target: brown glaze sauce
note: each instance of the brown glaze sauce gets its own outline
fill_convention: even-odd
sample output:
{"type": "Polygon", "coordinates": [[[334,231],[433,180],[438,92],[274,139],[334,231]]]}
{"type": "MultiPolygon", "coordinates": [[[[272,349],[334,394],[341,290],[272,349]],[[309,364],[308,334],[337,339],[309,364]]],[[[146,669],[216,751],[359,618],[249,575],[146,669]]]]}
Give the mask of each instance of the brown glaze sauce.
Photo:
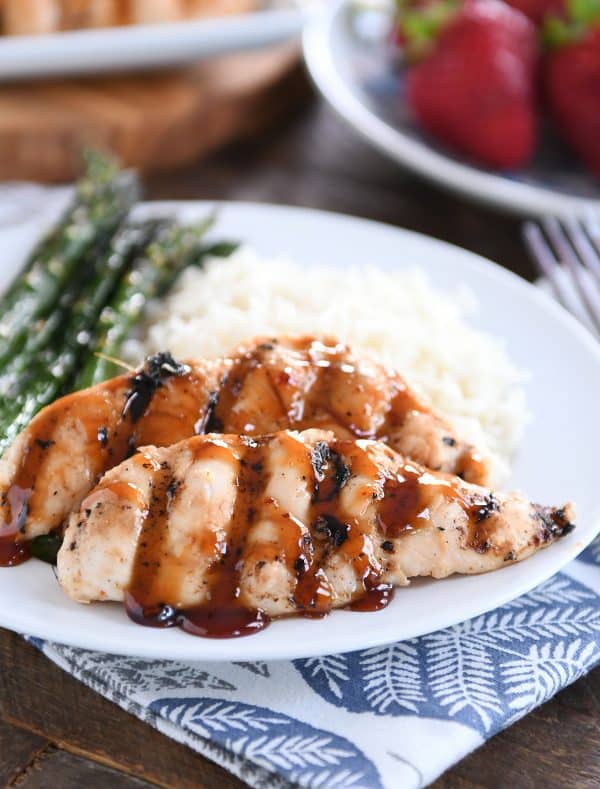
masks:
{"type": "Polygon", "coordinates": [[[417,517],[426,516],[427,512],[422,489],[419,472],[406,466],[397,476],[384,479],[383,495],[378,507],[378,523],[385,537],[394,539],[415,530],[417,517]]]}
{"type": "MultiPolygon", "coordinates": [[[[370,363],[354,359],[347,347],[332,340],[323,342],[307,337],[286,341],[280,350],[277,338],[263,342],[232,359],[217,391],[214,396],[209,418],[204,426],[206,432],[241,433],[255,436],[286,429],[303,430],[311,428],[330,429],[340,438],[362,438],[394,443],[409,414],[416,412],[431,413],[431,409],[407,386],[401,376],[377,365],[371,368],[370,363]]],[[[447,461],[453,457],[454,473],[464,479],[475,482],[486,480],[488,473],[488,463],[471,446],[460,443],[445,424],[433,416],[436,429],[443,431],[438,440],[449,447],[447,461]]]]}
{"type": "MultiPolygon", "coordinates": [[[[366,449],[350,441],[318,442],[313,449],[288,435],[285,450],[285,464],[301,470],[314,491],[305,523],[282,510],[279,503],[267,494],[269,460],[276,438],[267,436],[256,439],[240,437],[220,444],[216,437],[197,444],[196,458],[223,458],[230,463],[234,446],[237,463],[237,497],[224,544],[214,543],[212,564],[206,573],[207,595],[205,604],[187,608],[178,605],[179,583],[178,568],[170,556],[167,544],[171,508],[180,483],[168,463],[154,466],[151,499],[145,511],[132,577],[124,605],[132,621],[151,627],[180,627],[192,635],[214,638],[247,636],[268,626],[269,616],[244,604],[240,578],[246,563],[259,565],[283,561],[293,582],[291,598],[296,613],[318,618],[332,611],[335,593],[326,569],[337,553],[341,561],[353,567],[357,587],[348,608],[354,611],[377,611],[388,605],[393,596],[392,586],[384,581],[385,563],[374,543],[388,538],[398,539],[428,524],[428,503],[441,492],[455,496],[450,484],[405,463],[394,476],[386,477],[366,449]],[[344,487],[357,475],[365,484],[349,497],[363,496],[375,505],[361,518],[346,512],[342,500],[344,487]],[[248,548],[248,536],[258,519],[277,525],[277,539],[248,548]]],[[[121,491],[129,497],[132,491],[121,491]]]]}
{"type": "Polygon", "coordinates": [[[10,507],[11,518],[10,522],[4,526],[0,526],[0,566],[6,567],[19,565],[28,560],[31,555],[29,542],[18,539],[27,516],[28,504],[31,493],[31,488],[22,488],[13,484],[6,495],[6,499],[1,505],[10,507]]]}
{"type": "Polygon", "coordinates": [[[31,551],[29,542],[25,541],[16,541],[14,533],[0,536],[0,566],[5,567],[10,567],[19,565],[31,558],[31,551]]]}
{"type": "MultiPolygon", "coordinates": [[[[269,620],[263,611],[246,608],[240,600],[240,562],[246,538],[255,516],[255,507],[260,498],[266,481],[262,466],[264,447],[255,441],[241,437],[239,441],[239,467],[237,479],[237,495],[226,542],[222,545],[214,544],[213,562],[207,574],[207,603],[191,607],[178,607],[179,582],[178,569],[169,553],[167,545],[170,512],[179,484],[172,468],[166,462],[154,469],[151,499],[146,511],[135,559],[133,575],[125,600],[126,610],[131,619],[139,624],[154,627],[169,627],[176,626],[193,635],[212,638],[238,637],[252,634],[268,626],[269,620]]],[[[231,463],[231,449],[214,441],[202,442],[198,452],[202,459],[223,458],[231,463]]]]}
{"type": "MultiPolygon", "coordinates": [[[[386,607],[394,596],[393,586],[382,581],[385,571],[385,559],[379,559],[373,540],[386,542],[393,549],[390,538],[396,540],[429,525],[429,504],[440,495],[457,500],[467,513],[470,526],[482,529],[482,523],[495,508],[492,499],[476,496],[449,481],[405,462],[394,476],[385,476],[366,450],[352,441],[337,440],[327,443],[319,442],[311,453],[313,477],[313,496],[307,521],[308,531],[304,534],[288,527],[286,539],[282,539],[283,552],[286,557],[288,568],[295,576],[296,584],[293,599],[299,613],[312,617],[322,617],[332,609],[334,593],[324,568],[335,553],[340,553],[342,561],[353,566],[357,585],[354,599],[345,607],[354,611],[376,611],[386,607]],[[376,526],[373,522],[373,513],[360,518],[345,510],[340,498],[344,487],[351,479],[358,476],[368,481],[361,493],[375,502],[376,526]]],[[[303,445],[298,441],[298,455],[287,458],[290,465],[301,467],[303,445]]]]}
{"type": "MultiPolygon", "coordinates": [[[[288,451],[296,447],[297,457],[290,451],[287,459],[290,464],[301,463],[312,475],[314,494],[306,524],[300,523],[288,513],[280,511],[279,504],[265,494],[269,479],[268,462],[272,437],[254,439],[240,437],[238,451],[237,495],[225,545],[214,547],[212,564],[206,575],[207,599],[205,604],[186,608],[177,605],[180,580],[177,566],[168,550],[169,518],[178,483],[172,468],[166,463],[154,467],[151,499],[145,511],[131,581],[125,600],[126,611],[133,621],[149,627],[180,627],[190,634],[210,638],[229,638],[250,635],[266,628],[270,619],[261,611],[248,608],[240,597],[240,579],[245,560],[250,561],[253,552],[246,549],[248,535],[259,516],[280,524],[279,541],[258,547],[259,562],[284,561],[294,581],[293,600],[297,612],[310,616],[325,616],[333,606],[332,588],[323,566],[333,552],[339,549],[354,566],[358,583],[357,599],[352,610],[380,610],[391,600],[391,587],[380,582],[382,567],[373,559],[372,550],[366,545],[368,538],[358,522],[343,518],[338,495],[351,474],[343,459],[323,443],[313,453],[301,442],[289,442],[288,451]]],[[[224,456],[231,463],[231,451],[208,439],[200,445],[196,455],[204,459],[224,456]]],[[[131,498],[131,490],[114,491],[131,498]]]]}
{"type": "MultiPolygon", "coordinates": [[[[337,498],[330,495],[316,502],[317,507],[326,512],[324,516],[330,518],[333,504],[333,516],[338,522],[345,522],[347,526],[346,537],[341,541],[338,530],[333,532],[333,551],[340,542],[338,549],[342,558],[353,566],[357,584],[357,590],[353,599],[346,608],[355,611],[376,611],[386,607],[392,598],[392,586],[381,581],[386,568],[379,558],[373,539],[379,540],[380,526],[373,523],[373,513],[369,512],[361,518],[351,516],[343,510],[339,498],[345,485],[353,478],[359,477],[367,480],[366,486],[361,489],[360,496],[375,502],[377,511],[383,502],[381,498],[381,471],[369,455],[367,450],[350,441],[336,441],[331,443],[331,459],[326,467],[331,479],[327,487],[337,489],[337,498]],[[340,474],[340,467],[348,468],[348,474],[340,474]]],[[[405,518],[413,517],[410,501],[404,513],[405,518]]]]}
{"type": "MultiPolygon", "coordinates": [[[[139,446],[150,444],[165,446],[199,433],[214,432],[259,435],[289,428],[298,430],[317,427],[334,430],[339,437],[385,439],[399,427],[409,410],[426,410],[398,376],[386,380],[377,367],[374,377],[350,356],[344,344],[324,344],[308,337],[283,345],[284,360],[278,352],[278,340],[266,341],[224,363],[227,370],[219,382],[217,367],[199,365],[191,369],[173,362],[167,373],[147,372],[168,354],[156,354],[134,378],[122,375],[88,391],[65,396],[39,413],[30,425],[12,486],[1,502],[5,510],[3,543],[10,542],[8,525],[20,519],[23,508],[14,514],[9,502],[11,489],[27,491],[26,518],[44,518],[47,499],[56,493],[50,488],[57,469],[44,474],[55,441],[65,454],[64,436],[58,433],[69,418],[82,425],[84,449],[74,460],[85,465],[86,478],[92,481],[134,453],[139,446]]],[[[467,476],[484,472],[484,462],[468,449],[461,457],[459,472],[467,476]]],[[[0,552],[0,565],[14,563],[9,547],[0,552]]],[[[24,541],[24,530],[12,531],[14,541],[24,541]]],[[[26,549],[21,546],[14,551],[25,559],[26,549]]],[[[77,491],[73,491],[74,506],[78,506],[77,491]]],[[[51,528],[61,527],[59,523],[48,523],[51,528]]]]}
{"type": "Polygon", "coordinates": [[[135,452],[138,446],[153,444],[164,446],[194,435],[197,423],[203,419],[208,406],[207,381],[203,371],[186,369],[180,374],[162,378],[137,419],[125,408],[131,397],[131,377],[119,376],[82,394],[77,392],[59,399],[39,413],[30,425],[12,483],[0,503],[4,512],[4,525],[0,524],[0,539],[4,545],[0,552],[0,567],[15,564],[12,554],[28,558],[29,552],[24,546],[24,526],[28,517],[34,518],[45,512],[45,502],[56,493],[50,481],[56,477],[56,472],[44,474],[54,445],[62,443],[58,432],[73,416],[81,426],[82,434],[80,440],[86,449],[74,459],[85,464],[86,477],[93,481],[135,452]],[[13,551],[6,545],[11,541],[20,543],[13,551]],[[17,521],[21,524],[19,528],[13,528],[17,521]]]}
{"type": "Polygon", "coordinates": [[[394,594],[394,588],[389,584],[381,584],[366,591],[362,597],[349,604],[349,610],[360,612],[372,612],[380,610],[386,607],[392,601],[394,594]]]}
{"type": "Polygon", "coordinates": [[[465,450],[461,455],[455,470],[456,475],[465,480],[486,480],[488,473],[488,464],[482,456],[471,448],[465,450]]]}
{"type": "Polygon", "coordinates": [[[492,550],[489,540],[494,531],[492,516],[500,507],[493,494],[482,494],[449,477],[433,474],[409,463],[400,463],[390,449],[370,451],[370,443],[344,440],[319,441],[311,448],[290,433],[275,436],[196,439],[191,445],[192,463],[198,460],[220,460],[236,464],[236,495],[231,518],[223,531],[201,539],[202,551],[213,558],[202,582],[207,586],[204,604],[188,607],[179,604],[181,569],[168,547],[171,512],[182,483],[171,466],[139,455],[132,460],[152,469],[152,492],[148,504],[136,487],[119,481],[105,486],[142,510],[143,519],[131,581],[125,597],[126,612],[134,622],[151,627],[179,627],[192,635],[211,638],[230,638],[255,634],[270,624],[267,614],[245,603],[242,576],[271,563],[284,563],[292,583],[289,599],[296,614],[323,618],[335,606],[335,578],[327,576],[336,560],[353,568],[357,586],[346,609],[359,612],[381,611],[393,599],[394,587],[385,581],[386,557],[398,547],[398,540],[408,539],[421,528],[431,528],[430,506],[442,496],[446,501],[456,501],[467,516],[465,545],[475,550],[492,550]],[[269,492],[269,484],[279,462],[298,473],[312,491],[308,513],[302,522],[284,508],[269,492]],[[251,530],[258,524],[270,524],[265,538],[258,540],[251,530]],[[393,462],[382,461],[381,452],[393,462]]]}
{"type": "Polygon", "coordinates": [[[7,509],[10,520],[0,527],[0,566],[5,567],[17,566],[31,558],[30,542],[22,539],[23,526],[27,518],[32,491],[32,487],[22,487],[17,484],[13,484],[2,499],[1,505],[3,509],[7,509]]]}
{"type": "Polygon", "coordinates": [[[301,338],[282,350],[289,351],[286,364],[278,353],[278,343],[276,339],[262,343],[236,357],[223,377],[211,418],[206,427],[206,432],[243,433],[257,435],[285,429],[302,430],[310,428],[333,429],[339,436],[375,439],[385,437],[393,424],[398,425],[409,410],[424,408],[398,377],[391,386],[391,401],[387,403],[388,394],[377,385],[377,381],[362,371],[358,362],[348,361],[347,347],[340,344],[325,345],[310,338],[301,338]],[[373,420],[373,405],[381,408],[381,419],[373,420]],[[240,397],[245,407],[240,408],[240,397]]]}
{"type": "Polygon", "coordinates": [[[37,474],[43,465],[45,452],[53,444],[52,440],[42,437],[51,433],[53,420],[49,420],[50,424],[42,424],[42,429],[35,439],[29,441],[23,451],[21,463],[11,485],[2,497],[1,506],[4,513],[4,525],[0,525],[0,566],[6,567],[15,566],[22,563],[31,557],[29,544],[23,537],[25,525],[31,509],[37,474]]]}
{"type": "MultiPolygon", "coordinates": [[[[108,490],[121,500],[125,500],[129,503],[142,509],[144,508],[142,491],[132,483],[120,481],[116,481],[102,486],[99,490],[108,490]]],[[[91,501],[93,494],[85,502],[85,506],[90,506],[91,501]]],[[[144,462],[148,462],[146,459],[144,462]]]]}

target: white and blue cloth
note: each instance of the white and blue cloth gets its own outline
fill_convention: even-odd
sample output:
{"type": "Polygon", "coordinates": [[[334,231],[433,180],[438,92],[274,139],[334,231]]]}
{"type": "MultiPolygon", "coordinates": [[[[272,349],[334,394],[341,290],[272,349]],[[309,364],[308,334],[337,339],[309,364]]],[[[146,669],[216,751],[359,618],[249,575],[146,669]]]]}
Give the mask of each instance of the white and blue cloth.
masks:
{"type": "Polygon", "coordinates": [[[51,660],[101,694],[174,739],[210,758],[254,787],[300,786],[327,789],[393,789],[425,786],[458,760],[600,663],[600,537],[562,572],[526,595],[501,608],[445,630],[391,645],[346,654],[287,662],[257,663],[187,663],[141,660],[97,653],[31,639],[51,660]]]}

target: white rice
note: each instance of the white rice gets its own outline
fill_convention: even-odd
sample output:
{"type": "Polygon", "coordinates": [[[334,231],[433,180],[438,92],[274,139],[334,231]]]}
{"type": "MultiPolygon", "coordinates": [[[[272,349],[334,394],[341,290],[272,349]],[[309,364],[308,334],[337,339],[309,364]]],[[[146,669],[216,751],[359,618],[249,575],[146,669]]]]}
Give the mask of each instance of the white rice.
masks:
{"type": "Polygon", "coordinates": [[[343,277],[332,267],[302,267],[287,259],[261,259],[248,248],[237,251],[230,259],[210,261],[203,270],[189,268],[167,299],[151,305],[138,339],[128,341],[125,356],[137,364],[145,354],[167,349],[179,358],[217,357],[228,353],[241,342],[258,335],[302,333],[332,335],[370,353],[397,369],[465,434],[488,450],[495,460],[495,482],[506,480],[512,457],[518,445],[527,419],[522,372],[511,362],[499,340],[469,326],[468,317],[476,311],[476,300],[466,288],[443,293],[433,289],[419,270],[393,272],[374,267],[346,270],[343,277]]]}

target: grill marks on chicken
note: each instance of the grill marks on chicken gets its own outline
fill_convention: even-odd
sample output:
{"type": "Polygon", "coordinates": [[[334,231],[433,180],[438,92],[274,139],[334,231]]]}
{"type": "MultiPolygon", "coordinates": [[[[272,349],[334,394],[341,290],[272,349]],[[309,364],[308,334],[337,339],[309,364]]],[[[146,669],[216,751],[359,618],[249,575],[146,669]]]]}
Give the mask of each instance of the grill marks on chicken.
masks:
{"type": "Polygon", "coordinates": [[[120,376],[95,387],[63,397],[41,411],[15,441],[0,462],[0,542],[4,547],[4,559],[15,544],[59,528],[104,472],[135,452],[138,445],[153,444],[166,445],[194,434],[196,425],[219,377],[211,364],[178,365],[167,355],[161,354],[149,360],[142,371],[135,376],[120,376]],[[146,407],[142,408],[142,399],[147,399],[146,407]],[[154,380],[151,393],[150,380],[154,380]]]}
{"type": "Polygon", "coordinates": [[[448,424],[418,397],[399,374],[365,356],[355,355],[349,347],[331,338],[321,341],[308,336],[256,342],[248,347],[242,347],[234,357],[224,362],[225,372],[206,427],[207,431],[258,435],[288,429],[303,430],[312,428],[333,430],[339,437],[378,439],[388,443],[392,448],[433,469],[456,474],[472,482],[485,484],[489,474],[489,465],[470,444],[460,439],[448,424]]]}
{"type": "Polygon", "coordinates": [[[338,437],[381,439],[400,452],[430,468],[458,474],[468,481],[485,483],[489,467],[472,446],[461,440],[447,423],[420,400],[398,374],[366,358],[358,357],[346,346],[331,340],[321,341],[308,337],[262,340],[240,349],[232,357],[213,362],[199,361],[180,364],[167,354],[152,356],[135,376],[123,375],[92,388],[63,397],[40,412],[0,461],[0,564],[13,564],[24,560],[29,552],[23,542],[60,527],[104,472],[134,453],[137,447],[148,444],[166,446],[196,434],[208,432],[240,433],[254,436],[286,429],[324,428],[332,430],[338,437]]]}
{"type": "Polygon", "coordinates": [[[212,435],[191,438],[167,448],[148,447],[107,474],[83,502],[80,513],[72,514],[58,559],[59,580],[67,593],[77,601],[124,600],[130,616],[139,623],[164,627],[178,625],[197,635],[217,637],[245,635],[261,629],[271,618],[293,614],[320,616],[339,606],[371,611],[388,603],[393,587],[406,585],[411,577],[485,572],[525,558],[573,529],[571,506],[556,510],[535,505],[518,496],[501,495],[430,470],[401,457],[380,441],[337,439],[331,431],[309,430],[301,433],[286,431],[263,437],[212,435]]]}

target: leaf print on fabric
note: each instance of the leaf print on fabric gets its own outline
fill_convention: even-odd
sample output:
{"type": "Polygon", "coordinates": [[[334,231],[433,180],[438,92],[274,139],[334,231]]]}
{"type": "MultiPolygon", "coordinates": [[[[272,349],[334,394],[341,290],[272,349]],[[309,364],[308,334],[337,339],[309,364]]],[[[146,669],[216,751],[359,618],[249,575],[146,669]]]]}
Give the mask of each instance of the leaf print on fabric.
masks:
{"type": "Polygon", "coordinates": [[[269,763],[284,771],[301,768],[305,766],[317,767],[336,765],[342,760],[352,755],[351,751],[339,747],[329,739],[318,734],[309,736],[296,735],[289,737],[285,735],[274,736],[266,735],[251,741],[248,737],[241,738],[234,743],[236,751],[243,750],[246,757],[250,758],[255,761],[259,758],[267,759],[269,763]]]}
{"type": "Polygon", "coordinates": [[[388,647],[381,647],[334,657],[295,661],[294,666],[310,687],[329,703],[355,713],[366,712],[391,716],[415,715],[459,722],[486,736],[500,729],[522,709],[527,710],[590,669],[600,658],[600,596],[579,582],[559,574],[520,600],[456,626],[388,647]],[[534,671],[537,684],[531,678],[534,671]]]}
{"type": "Polygon", "coordinates": [[[425,637],[427,674],[429,686],[433,697],[447,712],[450,719],[459,716],[465,722],[477,729],[489,730],[494,719],[502,714],[502,706],[497,694],[494,682],[494,664],[490,652],[478,639],[465,637],[460,627],[454,627],[425,637]]]}
{"type": "Polygon", "coordinates": [[[337,772],[330,770],[304,770],[306,771],[292,772],[290,775],[290,782],[304,786],[311,787],[311,789],[361,789],[366,786],[364,777],[365,775],[364,771],[358,771],[344,770],[337,772]]]}
{"type": "Polygon", "coordinates": [[[527,594],[515,599],[507,604],[506,608],[529,608],[550,603],[561,604],[570,604],[586,600],[592,600],[597,597],[592,590],[583,587],[574,589],[569,578],[563,575],[557,575],[537,587],[527,594]]]}
{"type": "Polygon", "coordinates": [[[366,696],[373,708],[382,713],[386,713],[396,706],[417,713],[417,703],[426,700],[421,689],[422,681],[418,650],[411,642],[401,642],[391,646],[373,648],[362,652],[360,660],[366,682],[364,689],[366,696]]]}
{"type": "Polygon", "coordinates": [[[334,655],[330,656],[312,658],[302,661],[296,661],[296,663],[301,663],[317,683],[324,683],[329,691],[338,699],[342,700],[342,683],[347,683],[350,677],[347,662],[347,655],[334,655]]]}
{"type": "Polygon", "coordinates": [[[581,561],[600,567],[600,535],[576,558],[581,561]]]}
{"type": "MultiPolygon", "coordinates": [[[[535,641],[545,638],[574,636],[584,633],[590,634],[600,629],[600,611],[597,605],[593,606],[586,605],[581,607],[569,606],[563,608],[553,607],[541,607],[514,612],[504,608],[468,621],[459,626],[461,633],[461,640],[466,643],[474,641],[483,646],[502,651],[503,645],[530,640],[535,641]]],[[[430,641],[446,631],[425,636],[424,639],[430,641]]]]}
{"type": "Polygon", "coordinates": [[[594,642],[584,642],[581,638],[569,643],[562,641],[553,645],[546,643],[541,646],[533,643],[525,656],[504,662],[500,667],[505,686],[505,691],[509,696],[513,697],[509,703],[509,708],[519,711],[519,717],[548,699],[563,687],[577,679],[585,673],[586,667],[600,659],[600,651],[594,642]]]}
{"type": "Polygon", "coordinates": [[[251,672],[257,675],[262,677],[269,678],[270,676],[269,665],[265,662],[258,661],[254,662],[235,662],[234,664],[251,672]]]}
{"type": "Polygon", "coordinates": [[[134,689],[142,689],[148,692],[162,692],[168,689],[199,689],[208,688],[212,690],[231,692],[237,690],[234,684],[210,673],[197,664],[162,660],[148,660],[111,655],[85,650],[55,645],[57,652],[73,669],[74,673],[85,673],[91,676],[96,686],[109,685],[113,691],[127,696],[134,689]]]}
{"type": "MultiPolygon", "coordinates": [[[[264,715],[259,713],[256,708],[234,702],[203,699],[191,705],[187,699],[165,701],[170,710],[169,719],[174,720],[183,727],[193,729],[198,735],[207,737],[216,732],[224,732],[235,730],[244,732],[251,729],[266,733],[272,725],[285,722],[283,718],[279,718],[267,710],[263,710],[264,715]]],[[[158,705],[161,701],[156,701],[152,706],[158,705]]],[[[162,708],[157,710],[162,714],[162,708]]]]}
{"type": "Polygon", "coordinates": [[[378,789],[382,786],[380,777],[375,767],[355,745],[339,735],[321,730],[283,714],[265,708],[238,702],[226,702],[205,698],[168,699],[164,698],[153,702],[150,707],[154,713],[196,735],[216,741],[238,755],[289,779],[300,786],[351,786],[357,789],[378,789]]]}

